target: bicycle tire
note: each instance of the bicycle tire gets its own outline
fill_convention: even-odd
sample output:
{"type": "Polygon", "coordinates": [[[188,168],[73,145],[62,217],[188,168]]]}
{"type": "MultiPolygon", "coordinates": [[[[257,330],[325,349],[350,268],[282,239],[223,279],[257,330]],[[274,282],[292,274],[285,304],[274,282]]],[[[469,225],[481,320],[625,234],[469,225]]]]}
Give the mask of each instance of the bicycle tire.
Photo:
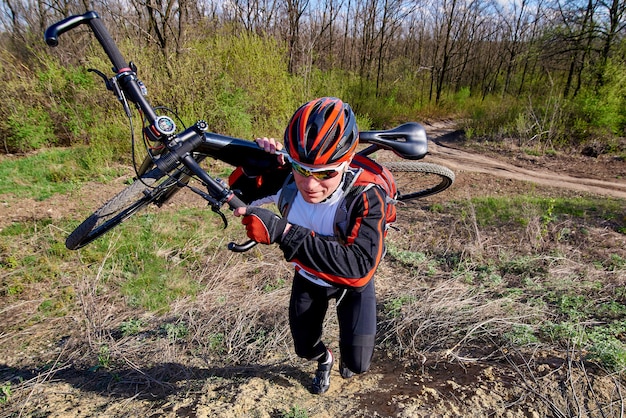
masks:
{"type": "Polygon", "coordinates": [[[434,195],[443,191],[450,187],[453,183],[455,179],[455,175],[453,171],[446,167],[437,164],[431,163],[411,161],[398,161],[394,162],[386,162],[380,163],[391,171],[397,184],[399,195],[397,200],[402,201],[409,201],[434,195]],[[414,174],[421,175],[419,180],[414,174]],[[424,185],[419,185],[421,179],[424,185]]]}
{"type": "Polygon", "coordinates": [[[170,176],[166,176],[159,168],[154,168],[139,178],[108,201],[80,224],[67,238],[65,244],[68,249],[75,250],[83,247],[112,229],[149,204],[156,201],[162,196],[166,195],[171,198],[173,185],[180,189],[179,181],[170,176]]]}

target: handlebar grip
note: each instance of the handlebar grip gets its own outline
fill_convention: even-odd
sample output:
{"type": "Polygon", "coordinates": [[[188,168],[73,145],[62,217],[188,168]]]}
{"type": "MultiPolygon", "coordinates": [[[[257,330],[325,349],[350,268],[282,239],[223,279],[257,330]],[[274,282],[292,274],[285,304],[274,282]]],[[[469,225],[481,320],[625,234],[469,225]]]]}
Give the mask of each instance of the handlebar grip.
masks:
{"type": "Polygon", "coordinates": [[[114,66],[114,71],[119,72],[122,70],[128,69],[128,65],[111,36],[103,22],[98,18],[89,20],[89,24],[96,38],[101,45],[114,66]]]}
{"type": "Polygon", "coordinates": [[[58,46],[58,37],[62,34],[80,25],[85,23],[89,25],[96,38],[99,42],[115,68],[115,72],[126,69],[128,65],[122,55],[106,28],[95,11],[90,11],[82,15],[75,15],[64,19],[54,24],[47,28],[44,34],[45,41],[49,46],[54,47],[58,46]]]}
{"type": "Polygon", "coordinates": [[[81,15],[70,16],[56,23],[47,28],[44,34],[44,38],[47,45],[54,47],[58,46],[58,36],[92,19],[97,19],[98,17],[97,12],[91,11],[81,15]]]}
{"type": "Polygon", "coordinates": [[[249,250],[259,243],[253,240],[249,240],[243,244],[236,244],[235,242],[231,242],[227,245],[228,249],[234,252],[244,252],[249,250]]]}
{"type": "Polygon", "coordinates": [[[233,193],[232,194],[228,200],[228,204],[230,208],[234,210],[234,209],[247,206],[238,196],[233,193]]]}

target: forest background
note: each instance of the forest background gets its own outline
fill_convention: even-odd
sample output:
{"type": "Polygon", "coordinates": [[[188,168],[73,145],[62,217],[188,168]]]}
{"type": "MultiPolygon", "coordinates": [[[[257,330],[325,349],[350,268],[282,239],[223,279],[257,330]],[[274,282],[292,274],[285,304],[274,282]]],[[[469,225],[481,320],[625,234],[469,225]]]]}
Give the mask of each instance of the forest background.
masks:
{"type": "Polygon", "coordinates": [[[290,115],[300,104],[316,96],[334,95],[350,103],[358,115],[361,129],[386,129],[400,122],[448,117],[464,118],[467,138],[516,138],[520,145],[542,151],[583,146],[593,153],[614,151],[626,127],[626,83],[625,0],[526,0],[504,1],[482,0],[258,0],[202,1],[146,0],[81,2],[2,0],[0,19],[0,74],[5,100],[0,109],[1,152],[22,153],[45,147],[88,145],[82,163],[86,170],[105,161],[128,158],[128,124],[114,99],[107,95],[101,79],[87,70],[92,67],[110,75],[110,64],[86,26],[61,36],[59,48],[47,48],[42,37],[47,26],[70,15],[95,10],[103,20],[126,58],[136,64],[139,78],[146,84],[151,103],[166,105],[187,124],[204,117],[215,132],[246,138],[262,135],[280,136],[290,115]]]}

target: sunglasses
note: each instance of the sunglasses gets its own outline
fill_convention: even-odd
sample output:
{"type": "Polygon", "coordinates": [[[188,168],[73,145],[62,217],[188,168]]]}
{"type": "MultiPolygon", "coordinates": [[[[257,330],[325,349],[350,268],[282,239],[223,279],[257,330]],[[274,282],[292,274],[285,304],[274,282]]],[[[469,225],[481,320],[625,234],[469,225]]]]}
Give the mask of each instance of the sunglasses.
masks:
{"type": "Polygon", "coordinates": [[[329,169],[327,168],[317,168],[306,167],[294,161],[293,159],[289,158],[293,171],[300,175],[304,177],[313,177],[318,180],[327,180],[335,177],[340,174],[343,170],[347,162],[345,162],[334,168],[329,169]]]}

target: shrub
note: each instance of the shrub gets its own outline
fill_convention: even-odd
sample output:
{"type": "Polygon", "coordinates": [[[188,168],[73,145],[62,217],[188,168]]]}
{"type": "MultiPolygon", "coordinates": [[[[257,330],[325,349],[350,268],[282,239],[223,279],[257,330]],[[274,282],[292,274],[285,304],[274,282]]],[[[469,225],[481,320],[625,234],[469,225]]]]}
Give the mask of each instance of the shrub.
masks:
{"type": "Polygon", "coordinates": [[[5,149],[8,151],[21,153],[41,148],[53,144],[55,139],[52,121],[48,113],[38,106],[29,108],[24,105],[18,104],[14,110],[9,116],[5,126],[8,130],[8,135],[5,139],[5,149]]]}

